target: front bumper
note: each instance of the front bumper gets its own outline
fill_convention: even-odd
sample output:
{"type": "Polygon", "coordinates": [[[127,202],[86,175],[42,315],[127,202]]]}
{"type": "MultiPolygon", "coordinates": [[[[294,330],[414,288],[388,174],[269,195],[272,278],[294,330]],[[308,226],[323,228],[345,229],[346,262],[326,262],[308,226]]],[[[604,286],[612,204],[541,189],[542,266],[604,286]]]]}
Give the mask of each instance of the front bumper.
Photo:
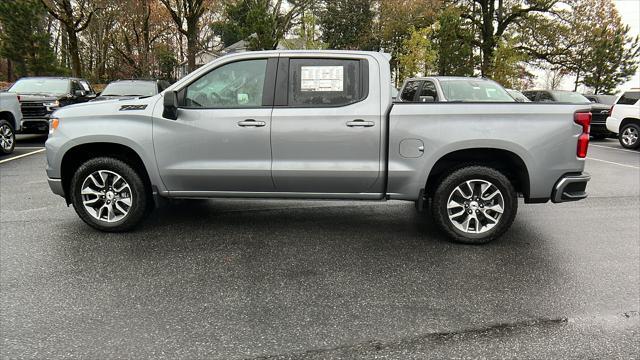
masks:
{"type": "Polygon", "coordinates": [[[65,197],[64,188],[63,188],[61,179],[59,179],[47,178],[49,186],[53,193],[63,197],[65,197]]]}
{"type": "Polygon", "coordinates": [[[21,122],[21,133],[28,134],[37,133],[35,134],[47,133],[49,130],[49,118],[48,116],[45,118],[24,118],[21,122]]]}
{"type": "Polygon", "coordinates": [[[565,175],[560,178],[554,187],[551,199],[553,203],[557,203],[582,200],[587,197],[586,188],[587,183],[591,178],[590,174],[585,173],[577,174],[565,175]]]}

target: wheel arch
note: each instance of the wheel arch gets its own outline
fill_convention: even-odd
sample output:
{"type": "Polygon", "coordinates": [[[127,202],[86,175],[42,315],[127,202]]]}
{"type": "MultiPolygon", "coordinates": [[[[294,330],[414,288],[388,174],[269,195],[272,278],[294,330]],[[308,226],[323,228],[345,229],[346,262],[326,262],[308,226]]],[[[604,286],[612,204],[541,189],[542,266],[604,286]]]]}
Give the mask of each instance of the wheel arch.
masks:
{"type": "Polygon", "coordinates": [[[525,162],[521,156],[512,151],[500,148],[482,147],[473,147],[454,150],[443,155],[436,161],[429,172],[425,186],[425,196],[431,197],[437,186],[444,177],[451,172],[463,167],[471,165],[477,165],[491,167],[503,173],[511,182],[518,193],[522,193],[526,199],[529,199],[530,193],[530,179],[529,170],[525,162]]]}
{"type": "Polygon", "coordinates": [[[112,157],[120,160],[132,166],[140,175],[147,190],[148,194],[152,194],[152,185],[150,177],[142,157],[133,149],[129,146],[113,142],[92,142],[73,146],[64,153],[60,163],[60,172],[62,185],[67,203],[70,201],[70,189],[71,179],[74,173],[82,163],[90,159],[98,157],[112,157]]]}
{"type": "Polygon", "coordinates": [[[626,125],[630,123],[634,123],[638,125],[640,125],[640,119],[631,117],[627,117],[623,119],[620,124],[619,129],[621,129],[626,125]]]}
{"type": "Polygon", "coordinates": [[[0,120],[5,120],[9,121],[15,131],[16,131],[17,125],[16,120],[13,114],[9,111],[0,111],[0,120]]]}

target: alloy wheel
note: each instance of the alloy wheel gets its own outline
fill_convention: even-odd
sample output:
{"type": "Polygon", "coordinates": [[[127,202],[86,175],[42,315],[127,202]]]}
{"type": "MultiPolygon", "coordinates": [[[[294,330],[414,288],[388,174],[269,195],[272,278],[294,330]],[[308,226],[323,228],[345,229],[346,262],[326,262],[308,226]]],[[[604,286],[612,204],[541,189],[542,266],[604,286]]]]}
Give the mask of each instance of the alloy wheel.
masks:
{"type": "Polygon", "coordinates": [[[505,202],[502,192],[492,183],[488,181],[479,179],[475,179],[466,181],[458,186],[450,193],[447,203],[447,214],[451,223],[459,230],[465,233],[478,234],[484,233],[490,230],[498,224],[504,212],[505,202]]]}
{"type": "Polygon", "coordinates": [[[627,146],[634,146],[638,140],[639,136],[637,129],[636,129],[632,127],[627,127],[623,132],[621,138],[623,143],[627,146]]]}
{"type": "Polygon", "coordinates": [[[116,222],[121,220],[127,216],[132,206],[133,196],[131,188],[125,179],[120,175],[112,171],[104,170],[98,170],[87,176],[83,182],[81,189],[82,202],[86,211],[97,220],[108,222],[116,222]]]}
{"type": "Polygon", "coordinates": [[[14,135],[12,130],[10,126],[6,124],[3,124],[0,128],[0,146],[3,150],[7,151],[11,150],[14,142],[14,135]]]}

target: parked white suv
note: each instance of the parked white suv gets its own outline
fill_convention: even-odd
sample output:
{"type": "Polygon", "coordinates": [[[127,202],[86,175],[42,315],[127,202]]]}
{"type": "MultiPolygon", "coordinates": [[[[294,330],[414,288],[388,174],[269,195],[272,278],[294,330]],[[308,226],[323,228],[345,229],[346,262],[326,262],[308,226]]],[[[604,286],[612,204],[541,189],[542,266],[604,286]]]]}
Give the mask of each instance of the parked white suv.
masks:
{"type": "Polygon", "coordinates": [[[627,91],[621,96],[618,99],[611,109],[610,115],[606,121],[606,125],[609,130],[617,134],[621,145],[625,148],[632,149],[640,148],[640,89],[632,89],[627,91]]]}

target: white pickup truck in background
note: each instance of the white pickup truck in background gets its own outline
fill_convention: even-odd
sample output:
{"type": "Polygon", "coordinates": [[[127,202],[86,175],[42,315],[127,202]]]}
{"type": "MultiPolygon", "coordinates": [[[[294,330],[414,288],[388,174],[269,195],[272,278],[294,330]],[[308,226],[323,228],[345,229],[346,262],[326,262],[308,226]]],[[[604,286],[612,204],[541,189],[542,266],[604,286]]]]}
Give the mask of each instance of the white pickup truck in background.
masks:
{"type": "Polygon", "coordinates": [[[0,154],[8,154],[14,151],[15,143],[15,132],[19,130],[22,118],[19,99],[16,94],[5,92],[0,92],[0,154]]]}

